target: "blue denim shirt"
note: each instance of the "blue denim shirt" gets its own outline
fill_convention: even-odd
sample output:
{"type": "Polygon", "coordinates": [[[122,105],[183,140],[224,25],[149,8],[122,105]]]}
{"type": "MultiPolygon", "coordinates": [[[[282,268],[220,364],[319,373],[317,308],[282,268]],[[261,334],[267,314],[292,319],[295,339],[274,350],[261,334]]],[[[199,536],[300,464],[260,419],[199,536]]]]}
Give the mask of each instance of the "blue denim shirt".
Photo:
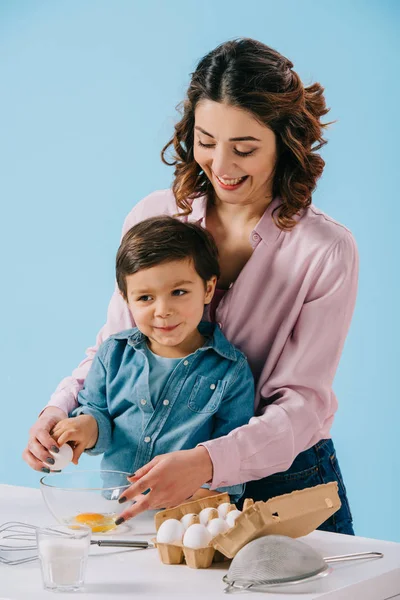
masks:
{"type": "MultiPolygon", "coordinates": [[[[174,451],[193,448],[199,443],[228,434],[233,429],[247,423],[254,414],[254,381],[246,357],[227,340],[217,325],[203,321],[197,329],[207,338],[203,346],[182,360],[173,370],[161,395],[156,402],[152,401],[149,390],[149,366],[145,351],[147,338],[136,328],[110,336],[99,348],[85,382],[85,386],[78,396],[79,407],[73,411],[72,417],[83,413],[93,415],[97,420],[99,431],[98,439],[95,446],[86,452],[90,454],[104,454],[100,468],[125,471],[132,473],[158,455],[174,451]]],[[[244,484],[223,488],[236,500],[244,493],[244,484]]]]}

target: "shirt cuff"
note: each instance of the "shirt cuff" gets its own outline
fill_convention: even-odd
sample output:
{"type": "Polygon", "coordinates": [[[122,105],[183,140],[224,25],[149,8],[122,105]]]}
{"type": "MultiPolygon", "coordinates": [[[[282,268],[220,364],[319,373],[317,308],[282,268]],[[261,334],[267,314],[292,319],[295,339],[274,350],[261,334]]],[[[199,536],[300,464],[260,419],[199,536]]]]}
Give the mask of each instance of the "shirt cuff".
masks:
{"type": "Polygon", "coordinates": [[[240,465],[241,463],[236,440],[233,437],[226,436],[198,444],[207,448],[213,467],[213,477],[210,483],[210,488],[214,489],[222,487],[233,486],[241,482],[240,477],[240,465]]]}
{"type": "Polygon", "coordinates": [[[84,414],[93,416],[96,419],[98,427],[98,437],[95,445],[91,448],[84,451],[89,455],[97,455],[105,453],[110,448],[111,442],[111,426],[109,420],[101,412],[93,410],[85,406],[82,406],[75,409],[70,416],[75,417],[84,414]]]}
{"type": "Polygon", "coordinates": [[[57,390],[53,393],[48,404],[41,410],[41,415],[44,409],[53,406],[63,410],[66,414],[70,414],[77,406],[77,402],[76,397],[74,391],[70,391],[63,388],[64,389],[57,390]]]}

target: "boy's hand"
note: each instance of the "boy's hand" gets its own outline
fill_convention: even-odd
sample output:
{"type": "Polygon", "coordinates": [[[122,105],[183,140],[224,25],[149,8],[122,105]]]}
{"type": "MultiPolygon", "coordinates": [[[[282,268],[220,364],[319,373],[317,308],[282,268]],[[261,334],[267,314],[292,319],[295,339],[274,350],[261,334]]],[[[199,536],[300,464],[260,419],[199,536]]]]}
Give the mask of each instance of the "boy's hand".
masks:
{"type": "Polygon", "coordinates": [[[67,442],[74,442],[73,450],[74,452],[72,462],[78,465],[78,460],[85,449],[89,449],[94,447],[97,441],[98,435],[98,425],[96,419],[91,415],[82,414],[78,416],[61,420],[55,426],[52,431],[52,436],[60,447],[67,442]]]}

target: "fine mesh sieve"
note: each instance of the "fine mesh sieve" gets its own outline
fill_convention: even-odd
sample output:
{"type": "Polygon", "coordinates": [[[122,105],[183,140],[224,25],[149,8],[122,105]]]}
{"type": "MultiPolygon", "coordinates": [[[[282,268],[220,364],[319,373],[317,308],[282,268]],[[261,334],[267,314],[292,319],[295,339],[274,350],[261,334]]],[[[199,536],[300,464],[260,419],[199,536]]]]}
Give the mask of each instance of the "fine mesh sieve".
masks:
{"type": "Polygon", "coordinates": [[[247,544],[237,553],[232,562],[227,574],[223,577],[223,581],[228,584],[225,592],[245,590],[262,586],[277,586],[300,583],[329,573],[329,563],[370,558],[382,558],[383,554],[376,552],[369,552],[322,558],[313,548],[302,542],[285,536],[271,535],[255,539],[247,544]]]}

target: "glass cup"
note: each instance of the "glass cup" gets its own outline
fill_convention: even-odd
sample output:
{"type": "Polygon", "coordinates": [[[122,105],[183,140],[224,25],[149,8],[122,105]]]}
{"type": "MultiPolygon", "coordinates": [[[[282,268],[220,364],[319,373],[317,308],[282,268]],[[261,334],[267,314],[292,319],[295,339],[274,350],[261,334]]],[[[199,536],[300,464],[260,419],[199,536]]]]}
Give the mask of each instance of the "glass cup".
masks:
{"type": "Polygon", "coordinates": [[[62,526],[47,528],[39,528],[36,532],[37,545],[41,568],[44,588],[48,590],[70,592],[79,590],[83,587],[91,537],[91,529],[84,525],[77,525],[72,527],[62,526]]]}

